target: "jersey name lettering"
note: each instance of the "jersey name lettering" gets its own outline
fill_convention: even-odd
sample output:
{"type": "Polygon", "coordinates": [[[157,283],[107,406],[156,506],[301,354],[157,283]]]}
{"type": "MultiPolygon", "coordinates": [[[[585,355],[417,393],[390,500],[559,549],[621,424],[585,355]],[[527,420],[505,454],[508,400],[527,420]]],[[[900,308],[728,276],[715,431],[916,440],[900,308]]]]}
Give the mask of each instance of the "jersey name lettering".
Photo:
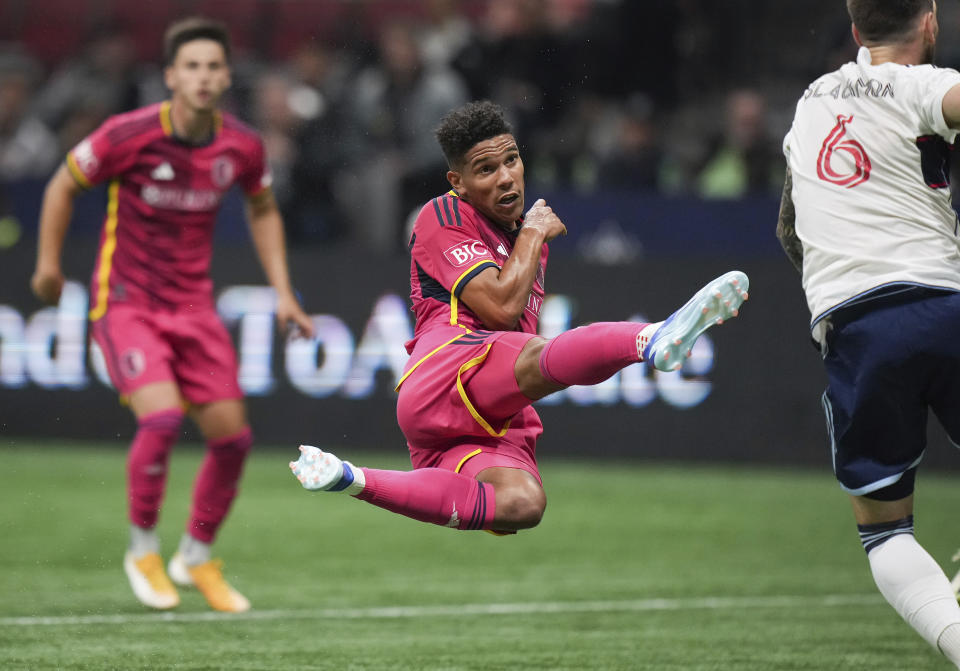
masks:
{"type": "Polygon", "coordinates": [[[871,78],[866,80],[859,78],[855,80],[846,80],[841,84],[837,84],[830,88],[828,83],[821,81],[815,83],[804,93],[803,100],[828,96],[835,99],[856,97],[877,98],[895,97],[894,90],[891,83],[871,78]]]}

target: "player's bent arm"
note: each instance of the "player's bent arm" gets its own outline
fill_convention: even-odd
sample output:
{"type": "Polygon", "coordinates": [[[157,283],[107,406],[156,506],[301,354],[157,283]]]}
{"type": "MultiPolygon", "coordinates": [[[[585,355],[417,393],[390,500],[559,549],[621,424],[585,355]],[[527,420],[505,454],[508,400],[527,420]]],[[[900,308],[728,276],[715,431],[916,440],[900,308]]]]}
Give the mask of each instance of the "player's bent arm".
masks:
{"type": "Polygon", "coordinates": [[[780,207],[776,234],[788,258],[798,271],[802,272],[803,251],[802,244],[796,233],[795,224],[796,214],[794,204],[792,200],[792,175],[789,165],[786,170],[786,175],[780,207]]]}
{"type": "Polygon", "coordinates": [[[31,280],[31,287],[36,296],[46,303],[53,304],[58,303],[64,280],[61,268],[62,249],[72,216],[75,197],[84,190],[63,162],[48,183],[43,196],[39,225],[37,257],[35,271],[31,280]]]}
{"type": "Polygon", "coordinates": [[[950,88],[944,96],[941,104],[944,120],[950,128],[956,129],[960,129],[960,83],[950,88]]]}
{"type": "Polygon", "coordinates": [[[276,316],[279,323],[284,326],[289,322],[293,322],[306,337],[312,337],[314,330],[312,322],[302,309],[293,291],[290,281],[286,253],[284,229],[282,218],[271,190],[267,189],[246,198],[245,202],[248,225],[257,255],[268,281],[277,294],[276,316]]]}
{"type": "Polygon", "coordinates": [[[481,320],[486,327],[492,330],[511,330],[515,328],[527,304],[536,276],[543,244],[547,241],[543,232],[535,228],[523,227],[518,235],[511,255],[499,270],[491,267],[482,271],[465,286],[460,298],[481,320]]]}

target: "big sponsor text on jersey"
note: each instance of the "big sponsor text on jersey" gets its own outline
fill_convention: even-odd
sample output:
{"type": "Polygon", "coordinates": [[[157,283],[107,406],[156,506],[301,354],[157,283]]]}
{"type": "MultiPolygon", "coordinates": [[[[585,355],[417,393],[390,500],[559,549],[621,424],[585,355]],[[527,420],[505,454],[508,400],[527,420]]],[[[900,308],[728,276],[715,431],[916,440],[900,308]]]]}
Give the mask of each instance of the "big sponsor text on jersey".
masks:
{"type": "Polygon", "coordinates": [[[487,258],[493,258],[491,254],[483,242],[479,240],[469,240],[450,247],[444,251],[444,257],[455,267],[460,267],[477,260],[487,258]]]}

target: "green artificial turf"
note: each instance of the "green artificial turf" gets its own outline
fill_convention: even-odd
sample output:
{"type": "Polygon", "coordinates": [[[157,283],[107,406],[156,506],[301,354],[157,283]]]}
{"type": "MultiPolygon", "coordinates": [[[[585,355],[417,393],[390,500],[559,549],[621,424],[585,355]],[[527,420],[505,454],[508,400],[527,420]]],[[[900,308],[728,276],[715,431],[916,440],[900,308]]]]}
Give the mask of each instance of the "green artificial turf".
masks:
{"type": "MultiPolygon", "coordinates": [[[[6,441],[0,459],[0,669],[435,669],[866,670],[947,669],[950,665],[904,624],[876,593],[846,500],[827,470],[816,472],[749,468],[542,460],[549,509],[539,528],[508,537],[438,528],[411,521],[342,495],[304,492],[286,467],[296,450],[258,448],[248,463],[241,494],[216,546],[229,580],[253,602],[254,610],[242,615],[214,614],[196,592],[182,592],[182,605],[170,614],[157,614],[136,603],[120,566],[126,540],[124,446],[6,441]]],[[[951,554],[960,544],[951,512],[960,508],[960,491],[948,476],[923,476],[918,486],[917,537],[952,575],[951,554]]],[[[160,531],[166,557],[176,547],[188,509],[189,491],[202,451],[187,444],[174,452],[160,531]]],[[[406,469],[405,454],[341,453],[360,465],[406,469]]]]}

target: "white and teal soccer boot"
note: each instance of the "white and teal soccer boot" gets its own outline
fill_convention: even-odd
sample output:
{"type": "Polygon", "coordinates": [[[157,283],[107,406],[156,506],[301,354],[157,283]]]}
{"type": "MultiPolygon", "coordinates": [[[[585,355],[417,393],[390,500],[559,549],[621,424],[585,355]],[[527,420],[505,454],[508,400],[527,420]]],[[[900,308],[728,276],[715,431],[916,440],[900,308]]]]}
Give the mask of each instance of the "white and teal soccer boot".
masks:
{"type": "Polygon", "coordinates": [[[365,483],[362,471],[348,462],[341,460],[331,453],[322,451],[314,446],[303,445],[299,446],[300,454],[298,460],[289,464],[291,470],[305,489],[313,491],[344,491],[353,496],[363,490],[365,483]]]}
{"type": "Polygon", "coordinates": [[[642,349],[643,360],[649,362],[660,371],[671,371],[680,369],[697,339],[707,329],[739,314],[739,308],[748,297],[749,279],[742,271],[730,271],[710,282],[702,288],[684,305],[663,321],[642,349]]]}

